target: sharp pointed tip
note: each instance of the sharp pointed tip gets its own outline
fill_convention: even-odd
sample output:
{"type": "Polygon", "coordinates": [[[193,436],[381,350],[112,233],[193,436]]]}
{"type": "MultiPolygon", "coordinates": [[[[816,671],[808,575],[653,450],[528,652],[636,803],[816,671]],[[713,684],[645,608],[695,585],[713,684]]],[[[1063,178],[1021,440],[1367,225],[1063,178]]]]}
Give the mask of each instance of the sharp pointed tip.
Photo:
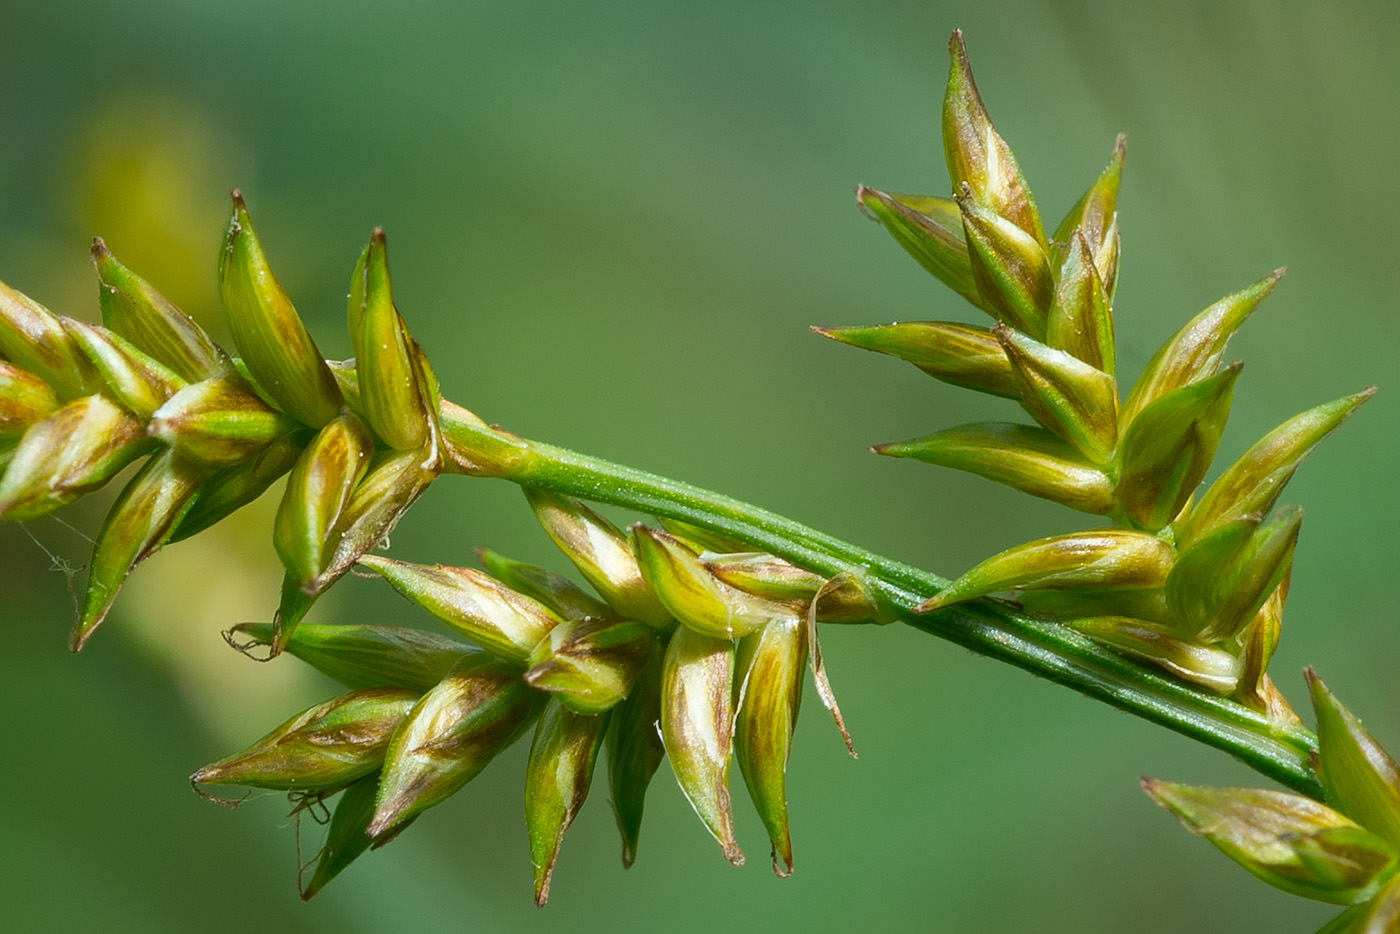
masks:
{"type": "Polygon", "coordinates": [[[243,194],[239,188],[235,188],[230,191],[230,197],[233,204],[236,209],[242,210],[246,209],[246,205],[243,194]]]}
{"type": "Polygon", "coordinates": [[[382,245],[386,243],[386,236],[384,228],[377,226],[373,228],[371,235],[371,240],[382,245]]]}

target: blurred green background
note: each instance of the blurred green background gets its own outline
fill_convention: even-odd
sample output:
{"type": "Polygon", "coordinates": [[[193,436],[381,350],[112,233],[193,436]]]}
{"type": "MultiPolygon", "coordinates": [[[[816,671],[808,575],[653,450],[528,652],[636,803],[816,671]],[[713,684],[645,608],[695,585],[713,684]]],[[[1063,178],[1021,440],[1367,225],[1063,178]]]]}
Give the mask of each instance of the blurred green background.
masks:
{"type": "MultiPolygon", "coordinates": [[[[937,127],[949,31],[964,28],[983,95],[1051,219],[1098,173],[1119,130],[1129,136],[1118,313],[1121,369],[1130,375],[1190,313],[1286,262],[1291,274],[1231,347],[1247,363],[1220,462],[1293,412],[1377,382],[1382,393],[1299,474],[1285,500],[1309,507],[1275,679],[1301,703],[1301,666],[1312,663],[1389,747],[1400,751],[1400,641],[1393,598],[1400,442],[1396,152],[1400,149],[1400,5],[1384,2],[903,2],[586,3],[484,2],[312,2],[5,3],[0,51],[0,278],[67,314],[97,314],[86,245],[94,233],[192,313],[216,323],[213,264],[230,186],[244,189],[274,265],[328,355],[347,355],[343,301],[350,268],[372,225],[389,230],[397,302],[455,400],[513,431],[730,492],[917,565],[952,575],[1011,543],[1083,526],[1085,518],[960,474],[868,456],[863,446],[1008,412],[1004,404],[939,385],[903,365],[816,339],[807,325],[975,316],[854,210],[852,185],[947,193],[937,127]]],[[[259,666],[227,650],[217,631],[270,613],[278,580],[266,500],[208,535],[163,552],[138,572],[103,632],[79,658],[65,652],[69,591],[46,552],[81,565],[103,504],[1,532],[0,914],[7,929],[31,931],[719,931],[1311,931],[1329,911],[1261,886],[1184,832],[1136,790],[1140,773],[1216,785],[1255,781],[1231,760],[1076,695],[903,628],[827,630],[827,661],[862,757],[852,762],[810,695],[789,774],[798,871],[787,881],[771,878],[760,824],[740,807],[746,869],[726,865],[664,770],[653,785],[638,865],[624,873],[604,789],[598,788],[566,841],[548,909],[531,907],[518,748],[389,848],[364,858],[309,906],[296,901],[294,833],[279,799],[263,795],[233,815],[192,795],[183,777],[333,690],[291,661],[259,666]]],[[[477,544],[559,566],[512,486],[448,479],[394,533],[399,558],[467,564],[477,544]]],[[[347,579],[316,610],[323,620],[421,622],[387,587],[347,579]]]]}

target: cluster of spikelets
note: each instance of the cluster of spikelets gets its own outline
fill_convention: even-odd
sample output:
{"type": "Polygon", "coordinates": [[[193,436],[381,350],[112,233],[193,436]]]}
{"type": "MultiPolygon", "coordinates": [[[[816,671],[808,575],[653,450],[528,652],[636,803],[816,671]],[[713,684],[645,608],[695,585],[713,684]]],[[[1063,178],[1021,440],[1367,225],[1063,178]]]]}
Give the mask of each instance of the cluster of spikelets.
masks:
{"type": "Polygon", "coordinates": [[[1016,401],[1037,424],[975,423],[872,450],[960,469],[1113,521],[1113,526],[1046,538],[1009,549],[972,568],[917,609],[927,612],[993,593],[1015,590],[1025,607],[1063,621],[1103,644],[1267,713],[1280,722],[1297,719],[1264,673],[1277,639],[1302,510],[1272,512],[1283,488],[1308,452],[1370,396],[1370,390],[1307,410],[1268,433],[1196,497],[1220,440],[1242,364],[1225,362],[1226,342],[1277,283],[1281,270],[1203,310],[1159,349],[1122,400],[1115,375],[1113,309],[1120,241],[1115,204],[1125,155],[1121,136],[1106,169],[1047,238],[1035,201],[1010,150],[993,128],[972,79],[961,35],[955,32],[943,120],[944,146],[954,197],[897,195],[861,186],[858,203],[931,273],[998,322],[991,328],[923,320],[884,326],[816,329],[832,339],[905,359],[939,380],[1016,401]]]}
{"type": "Polygon", "coordinates": [[[841,723],[820,659],[815,623],[868,619],[877,613],[862,584],[848,575],[828,579],[690,527],[621,531],[582,503],[535,489],[526,492],[545,528],[603,599],[546,570],[482,551],[488,572],[411,564],[371,554],[406,509],[443,471],[491,475],[521,457],[526,445],[440,398],[434,375],[391,300],[384,237],[376,230],[352,275],[348,315],[355,360],[340,364],[325,362],[268,266],[238,193],[219,259],[220,296],[240,357],[228,355],[199,326],[95,244],[103,326],[60,316],[0,285],[0,519],[25,520],[46,514],[101,486],[140,457],[148,457],[117,498],[99,532],[71,644],[78,649],[105,618],[127,573],[158,547],[210,527],[287,475],[272,538],[287,573],[274,623],[239,626],[237,632],[275,655],[288,650],[353,690],[299,714],[245,751],[195,772],[195,785],[234,784],[287,791],[299,812],[325,813],[327,799],[339,794],[306,896],[313,894],[365,849],[387,842],[422,812],[462,787],[534,724],[525,795],[537,900],[543,905],[560,840],[588,792],[597,753],[606,740],[612,797],[628,866],[634,857],[647,785],[666,756],[684,792],[730,862],[741,863],[727,787],[730,756],[736,757],[773,845],[774,870],[785,876],[793,865],[786,810],[785,769],[802,688],[802,668],[810,665],[824,703],[841,723]],[[307,625],[300,622],[318,594],[356,566],[376,573],[470,642],[400,627],[307,625]]]}
{"type": "MultiPolygon", "coordinates": [[[[622,840],[624,866],[635,858],[646,790],[662,760],[667,757],[682,790],[730,863],[742,864],[727,785],[731,757],[737,759],[754,805],[771,838],[774,872],[789,875],[792,861],[784,776],[802,691],[803,668],[810,664],[824,701],[841,724],[816,648],[815,622],[867,620],[875,610],[857,582],[847,578],[825,579],[770,556],[743,552],[694,528],[653,529],[638,525],[626,533],[577,500],[532,489],[526,494],[546,531],[600,596],[594,596],[559,574],[482,549],[479,554],[487,572],[365,555],[358,562],[470,642],[402,627],[299,625],[285,640],[286,650],[354,690],[295,716],[244,751],[194,773],[195,785],[232,784],[290,792],[299,811],[343,790],[304,897],[309,897],[367,848],[387,842],[422,812],[458,791],[534,723],[525,781],[525,816],[535,873],[535,901],[544,905],[562,838],[588,794],[598,753],[605,744],[611,799],[622,840]]],[[[243,624],[229,638],[248,638],[242,648],[274,643],[273,624],[243,624]]]]}

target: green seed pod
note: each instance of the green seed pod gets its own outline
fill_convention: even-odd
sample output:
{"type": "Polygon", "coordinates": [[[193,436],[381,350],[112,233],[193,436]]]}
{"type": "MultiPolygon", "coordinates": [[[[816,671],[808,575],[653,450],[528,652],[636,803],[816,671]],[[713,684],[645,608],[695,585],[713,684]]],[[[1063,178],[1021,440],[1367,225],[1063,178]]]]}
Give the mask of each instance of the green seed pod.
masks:
{"type": "Polygon", "coordinates": [[[673,626],[673,620],[644,578],[627,538],[608,520],[577,500],[528,487],[523,492],[546,532],[565,555],[620,617],[640,621],[657,628],[673,626]]]}
{"type": "Polygon", "coordinates": [[[378,837],[457,792],[481,772],[496,755],[511,745],[539,714],[546,697],[526,686],[509,664],[474,655],[458,664],[443,680],[420,699],[390,739],[377,798],[375,814],[366,831],[371,837],[378,837]]]}
{"type": "Polygon", "coordinates": [[[413,822],[412,818],[399,824],[391,831],[373,839],[365,832],[375,812],[375,802],[381,773],[375,772],[356,781],[340,795],[330,821],[325,842],[315,858],[315,868],[311,879],[299,892],[303,901],[309,900],[350,864],[368,849],[376,849],[393,838],[413,822]]]}
{"type": "Polygon", "coordinates": [[[0,357],[33,374],[52,387],[60,402],[67,402],[102,390],[103,382],[95,368],[59,318],[43,306],[0,282],[0,357]]]}
{"type": "Polygon", "coordinates": [[[622,861],[624,868],[630,868],[636,857],[647,788],[666,752],[656,727],[660,720],[662,653],[653,651],[627,698],[610,711],[606,740],[611,800],[622,843],[622,861]]]}
{"type": "Polygon", "coordinates": [[[916,608],[915,612],[923,613],[985,595],[1011,589],[1078,588],[1155,588],[1164,585],[1175,556],[1172,547],[1154,536],[1138,532],[1109,528],[1049,537],[1014,547],[984,561],[916,608]]]}
{"type": "Polygon", "coordinates": [[[70,637],[70,647],[77,652],[106,617],[124,580],[135,566],[159,549],[167,539],[207,474],[207,469],[182,459],[176,452],[167,449],[149,460],[126,486],[108,513],[98,534],[91,561],[88,580],[78,619],[70,637]]]}
{"type": "Polygon", "coordinates": [[[956,198],[963,220],[974,281],[983,300],[982,305],[988,306],[993,317],[1039,340],[1046,336],[1046,316],[1053,299],[1053,280],[1048,258],[1041,243],[1016,224],[979,203],[964,189],[956,198]]]}
{"type": "Polygon", "coordinates": [[[1337,699],[1312,669],[1307,668],[1305,674],[1316,716],[1319,747],[1318,774],[1322,782],[1327,801],[1339,811],[1381,837],[1393,847],[1400,848],[1400,771],[1391,757],[1337,699]]]}
{"type": "Polygon", "coordinates": [[[1349,904],[1368,896],[1398,858],[1390,844],[1327,806],[1301,795],[1264,789],[1196,787],[1143,778],[1142,789],[1161,806],[1172,812],[1191,833],[1201,834],[1230,858],[1261,880],[1293,894],[1335,904],[1349,904]]]}
{"type": "Polygon", "coordinates": [[[1087,461],[1071,446],[1044,428],[1006,423],[977,423],[948,429],[910,441],[875,445],[870,450],[883,455],[910,458],[933,464],[967,471],[1084,512],[1102,515],[1112,514],[1116,508],[1110,479],[1105,472],[1087,461]]]}
{"type": "Polygon", "coordinates": [[[660,714],[661,734],[677,780],[696,813],[720,845],[725,858],[734,865],[743,865],[744,858],[734,837],[732,810],[727,784],[734,720],[733,700],[734,646],[729,640],[712,638],[682,626],[673,633],[663,661],[660,714]]]}
{"type": "Polygon", "coordinates": [[[154,447],[137,421],[105,397],[95,395],[73,400],[30,426],[19,440],[0,479],[0,519],[23,521],[47,514],[104,485],[125,466],[154,447]]]}
{"type": "Polygon", "coordinates": [[[186,384],[182,378],[116,334],[104,328],[69,319],[63,319],[65,327],[97,369],[112,397],[143,420],[148,420],[160,406],[186,384]]]}
{"type": "Polygon", "coordinates": [[[328,422],[302,453],[291,473],[278,511],[274,528],[274,544],[289,577],[309,596],[321,591],[331,551],[336,545],[333,535],[352,494],[368,467],[372,441],[357,417],[346,413],[328,422]]]}
{"type": "Polygon", "coordinates": [[[418,450],[429,437],[429,422],[436,412],[428,407],[426,395],[419,383],[412,340],[391,298],[385,235],[382,229],[376,228],[352,275],[348,312],[349,328],[356,365],[361,406],[370,429],[391,448],[402,451],[418,450]]]}
{"type": "Polygon", "coordinates": [[[345,573],[365,554],[384,543],[399,520],[438,475],[441,462],[434,449],[406,453],[382,452],[373,458],[368,469],[351,496],[334,530],[333,543],[322,579],[321,589],[327,587],[345,573]]]}
{"type": "Polygon", "coordinates": [[[1112,377],[1063,351],[1054,349],[1000,324],[992,330],[1005,350],[1020,393],[1022,407],[1045,427],[1065,440],[1095,464],[1106,464],[1111,457],[1117,441],[1117,388],[1112,377]]]}
{"type": "Polygon", "coordinates": [[[1125,512],[1140,527],[1155,531],[1169,524],[1184,508],[1213,460],[1231,408],[1233,389],[1242,365],[1236,362],[1218,374],[1166,392],[1147,405],[1126,427],[1119,453],[1120,473],[1113,493],[1125,512]]]}
{"type": "Polygon", "coordinates": [[[786,800],[786,771],[801,698],[803,670],[807,662],[806,626],[796,617],[774,620],[762,630],[739,640],[736,663],[740,678],[738,709],[734,729],[734,750],[751,797],[772,842],[772,858],[774,873],[782,878],[791,874],[793,863],[786,800]]]}
{"type": "Polygon", "coordinates": [[[650,628],[638,622],[594,619],[560,622],[531,652],[524,678],[532,687],[550,693],[570,710],[585,715],[599,714],[613,707],[630,693],[653,649],[654,639],[650,628]]]}
{"type": "Polygon", "coordinates": [[[929,272],[976,307],[991,312],[978,292],[971,270],[961,217],[956,203],[952,199],[891,194],[862,185],[856,187],[857,204],[863,213],[880,223],[896,242],[929,272]]]}
{"type": "Polygon", "coordinates": [[[1082,230],[1075,229],[1061,265],[1054,300],[1047,316],[1047,344],[1065,352],[1112,377],[1115,369],[1113,318],[1108,295],[1094,263],[1090,247],[1082,230]]]}
{"type": "Polygon", "coordinates": [[[548,901],[551,878],[564,835],[586,799],[608,717],[579,715],[551,699],[538,720],[527,764],[525,786],[525,814],[534,872],[534,894],[536,906],[543,907],[548,901]]]}
{"type": "MultiPolygon", "coordinates": [[[[400,626],[300,624],[287,640],[284,650],[345,686],[355,689],[385,686],[403,688],[422,694],[441,681],[456,664],[469,656],[485,654],[473,645],[432,632],[400,626]]],[[[236,626],[227,634],[230,641],[239,636],[248,636],[251,642],[237,646],[245,652],[257,645],[271,646],[275,644],[276,628],[273,624],[245,623],[236,626]]]]}
{"type": "Polygon", "coordinates": [[[1302,519],[1302,510],[1294,507],[1264,524],[1258,516],[1227,522],[1183,552],[1168,578],[1166,594],[1182,632],[1207,645],[1234,637],[1254,618],[1269,595],[1277,588],[1290,567],[1302,519]]]}
{"type": "Polygon", "coordinates": [[[317,429],[338,416],[343,402],[332,374],[289,299],[273,277],[239,191],[232,192],[233,210],[219,262],[219,294],[236,345],[255,382],[275,405],[300,422],[317,429]]]}
{"type": "Polygon", "coordinates": [[[610,617],[612,613],[608,606],[584,591],[567,578],[543,567],[514,560],[486,548],[477,548],[475,554],[491,575],[512,589],[533,598],[544,604],[563,619],[585,619],[610,617]]]}
{"type": "Polygon", "coordinates": [[[1173,390],[1215,374],[1219,369],[1228,340],[1276,285],[1285,270],[1279,269],[1245,289],[1225,297],[1198,314],[1161,347],[1149,361],[1120,411],[1120,423],[1126,427],[1153,401],[1173,390]]]}
{"type": "Polygon", "coordinates": [[[1263,437],[1219,476],[1175,529],[1178,543],[1198,539],[1223,523],[1251,514],[1266,514],[1271,510],[1283,488],[1309,453],[1375,392],[1373,387],[1360,393],[1318,406],[1290,419],[1263,437]]]}
{"type": "Polygon", "coordinates": [[[418,701],[419,694],[404,689],[382,687],[351,692],[307,709],[261,738],[246,750],[202,768],[191,776],[192,784],[228,784],[287,791],[330,791],[379,770],[391,735],[418,701]]]}
{"type": "Polygon", "coordinates": [[[526,666],[532,651],[561,620],[540,603],[514,591],[482,572],[468,568],[411,564],[380,556],[366,555],[359,558],[359,564],[381,575],[401,594],[477,644],[518,666],[526,666]]]}
{"type": "Polygon", "coordinates": [[[275,440],[251,458],[216,471],[200,487],[192,504],[171,534],[170,541],[175,542],[192,536],[212,526],[259,497],[279,478],[293,468],[303,449],[303,439],[296,436],[285,436],[275,440]]]}
{"type": "Polygon", "coordinates": [[[1073,242],[1077,231],[1081,234],[1091,255],[1097,253],[1116,232],[1116,201],[1121,180],[1126,149],[1126,138],[1120,134],[1116,139],[1109,163],[1085,194],[1065,216],[1055,231],[1050,247],[1052,259],[1057,266],[1063,263],[1073,248],[1073,242]]]}
{"type": "Polygon", "coordinates": [[[30,426],[60,408],[53,390],[43,380],[4,360],[0,360],[0,439],[17,438],[25,433],[30,426]]]}
{"type": "Polygon", "coordinates": [[[197,382],[232,371],[232,367],[225,353],[194,320],[171,303],[146,281],[129,270],[114,258],[101,238],[95,238],[92,247],[92,258],[100,282],[99,301],[104,326],[124,338],[188,382],[197,382]]]}
{"type": "Polygon", "coordinates": [[[224,375],[188,385],[173,395],[151,415],[147,432],[192,458],[213,465],[223,466],[243,461],[258,454],[274,441],[300,428],[299,423],[267,406],[239,377],[224,375]]]}
{"type": "Polygon", "coordinates": [[[896,356],[913,364],[927,374],[950,384],[1008,398],[1019,398],[1019,391],[1013,379],[1010,364],[1001,345],[988,329],[947,322],[904,322],[885,326],[812,328],[818,334],[856,347],[896,356]]]}
{"type": "Polygon", "coordinates": [[[1222,695],[1228,695],[1235,691],[1239,683],[1241,668],[1239,658],[1223,649],[1206,646],[1181,637],[1169,625],[1116,616],[1101,616],[1069,620],[1069,625],[1098,642],[1126,655],[1143,660],[1166,670],[1180,678],[1222,695]]]}
{"type": "Polygon", "coordinates": [[[671,534],[637,525],[633,529],[637,558],[646,580],[671,616],[694,631],[719,639],[728,639],[749,634],[763,627],[774,617],[791,615],[792,608],[780,602],[763,599],[726,584],[706,569],[695,551],[671,534]]]}
{"type": "Polygon", "coordinates": [[[960,30],[955,30],[949,41],[951,63],[943,109],[942,134],[950,179],[954,190],[965,184],[979,203],[1014,224],[1043,248],[1045,240],[1040,218],[1030,190],[1010,149],[994,129],[976,87],[960,30]]]}

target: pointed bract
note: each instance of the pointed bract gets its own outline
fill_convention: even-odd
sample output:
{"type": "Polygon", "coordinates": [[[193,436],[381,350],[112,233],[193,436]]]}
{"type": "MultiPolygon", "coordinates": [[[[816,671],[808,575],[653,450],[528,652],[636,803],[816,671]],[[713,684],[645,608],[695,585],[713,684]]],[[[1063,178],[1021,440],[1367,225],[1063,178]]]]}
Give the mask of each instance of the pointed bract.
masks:
{"type": "Polygon", "coordinates": [[[1092,463],[1105,464],[1110,459],[1117,441],[1117,389],[1112,377],[1063,351],[1057,350],[1000,324],[992,331],[1005,349],[1020,394],[1022,407],[1046,428],[1063,438],[1092,463]]]}
{"type": "Polygon", "coordinates": [[[98,371],[110,395],[142,420],[148,420],[155,411],[187,383],[176,373],[145,354],[120,336],[104,328],[65,318],[64,326],[98,371]]]}
{"type": "Polygon", "coordinates": [[[537,717],[546,697],[526,687],[512,665],[474,655],[458,664],[443,680],[420,699],[391,738],[387,750],[374,815],[366,831],[375,838],[451,796],[478,775],[496,755],[512,744],[537,717]]]}
{"type": "Polygon", "coordinates": [[[256,455],[276,440],[299,429],[301,424],[265,404],[240,378],[235,375],[216,377],[188,385],[174,394],[150,416],[148,433],[193,459],[213,465],[224,466],[244,461],[256,455]]]}
{"type": "Polygon", "coordinates": [[[137,420],[101,395],[78,398],[30,425],[11,454],[0,481],[0,519],[21,521],[47,514],[104,485],[125,466],[154,447],[137,420]]]}
{"type": "Polygon", "coordinates": [[[281,725],[243,751],[201,768],[190,777],[193,784],[228,784],[287,791],[327,791],[341,787],[379,769],[391,735],[419,699],[416,691],[382,687],[351,692],[311,707],[281,725]]]}
{"type": "Polygon", "coordinates": [[[1143,778],[1141,787],[1159,804],[1174,814],[1189,831],[1202,835],[1234,861],[1265,882],[1298,896],[1344,905],[1369,896],[1397,859],[1396,851],[1387,842],[1328,807],[1301,795],[1264,789],[1196,787],[1143,778]]]}
{"type": "Polygon", "coordinates": [[[327,423],[301,455],[291,473],[278,511],[274,528],[274,545],[289,575],[309,596],[317,593],[335,543],[332,536],[353,493],[368,467],[372,441],[362,424],[353,414],[345,413],[327,423]]]}
{"type": "Polygon", "coordinates": [[[949,322],[918,321],[871,327],[812,328],[818,334],[856,347],[896,356],[913,364],[927,374],[950,384],[1009,398],[1019,398],[1019,392],[1012,375],[1010,364],[1001,345],[988,329],[949,322]]]}
{"type": "Polygon", "coordinates": [[[532,650],[561,620],[538,602],[514,591],[483,572],[468,568],[411,564],[381,556],[365,555],[359,559],[359,564],[381,575],[401,594],[477,644],[498,656],[522,667],[527,665],[532,650]]]}
{"type": "Polygon", "coordinates": [[[740,681],[738,707],[734,730],[734,752],[752,799],[773,845],[773,872],[782,877],[790,875],[793,865],[786,796],[786,771],[801,698],[803,673],[807,660],[806,627],[798,617],[774,620],[763,629],[739,641],[735,665],[740,681]]]}
{"type": "Polygon", "coordinates": [[[384,231],[376,228],[352,275],[348,314],[351,341],[356,363],[361,406],[370,429],[391,448],[402,451],[415,450],[422,447],[429,435],[429,421],[437,413],[428,406],[428,398],[418,380],[419,373],[413,362],[413,342],[391,298],[384,231]]]}
{"type": "Polygon", "coordinates": [[[1149,361],[1122,407],[1120,414],[1121,423],[1127,427],[1150,403],[1169,392],[1218,372],[1228,340],[1276,285],[1285,270],[1279,269],[1244,290],[1225,297],[1198,314],[1161,347],[1149,361]]]}
{"type": "Polygon", "coordinates": [[[1154,536],[1138,532],[1109,528],[1049,537],[1011,548],[979,564],[914,610],[921,613],[1003,590],[1050,588],[1154,588],[1164,585],[1175,556],[1172,547],[1154,536]]]}
{"type": "Polygon", "coordinates": [[[733,705],[734,647],[730,640],[708,637],[683,626],[673,633],[663,661],[660,718],[661,735],[679,785],[707,830],[717,839],[725,858],[737,867],[745,860],[734,836],[732,810],[727,781],[733,737],[734,712],[733,705]]]}
{"type": "Polygon", "coordinates": [[[881,224],[894,240],[929,272],[976,307],[992,313],[981,297],[973,278],[960,212],[952,199],[929,197],[919,198],[887,193],[860,184],[856,189],[857,203],[861,210],[881,224]]]}
{"type": "Polygon", "coordinates": [[[535,905],[542,907],[548,901],[551,877],[564,835],[586,799],[608,718],[604,716],[586,716],[568,710],[555,700],[551,700],[538,721],[526,769],[525,790],[525,815],[534,872],[535,905]]]}
{"type": "Polygon", "coordinates": [[[1126,138],[1120,134],[1116,139],[1110,161],[1092,185],[1062,220],[1055,232],[1050,247],[1052,258],[1059,264],[1073,248],[1072,242],[1077,232],[1084,238],[1085,244],[1091,254],[1095,253],[1105,245],[1116,226],[1116,205],[1126,151],[1126,138]]]}
{"type": "Polygon", "coordinates": [[[951,62],[943,110],[943,141],[950,178],[954,192],[965,183],[980,204],[1010,221],[1043,247],[1045,240],[1040,218],[1029,188],[1010,149],[994,129],[975,85],[962,35],[959,29],[950,36],[949,47],[951,62]]]}
{"type": "Polygon", "coordinates": [[[1067,443],[1041,427],[1004,423],[978,423],[960,426],[908,441],[876,445],[870,450],[883,455],[908,458],[970,472],[1034,495],[1089,513],[1107,515],[1116,510],[1111,481],[1105,472],[1088,461],[1067,443]]]}
{"type": "Polygon", "coordinates": [[[1220,373],[1164,393],[1146,407],[1126,426],[1119,452],[1120,472],[1113,494],[1129,517],[1140,527],[1150,530],[1159,530],[1175,519],[1196,489],[1214,457],[1230,411],[1234,386],[1242,365],[1235,363],[1220,373]]]}
{"type": "Polygon", "coordinates": [[[138,348],[189,382],[196,382],[233,371],[227,355],[200,326],[152,287],[147,281],[133,273],[114,258],[100,237],[92,244],[92,258],[99,280],[99,301],[104,326],[119,334],[138,348]]]}
{"type": "Polygon", "coordinates": [[[1309,453],[1373,394],[1374,388],[1312,408],[1285,422],[1253,445],[1210,486],[1176,528],[1178,541],[1188,541],[1202,537],[1221,524],[1252,514],[1265,514],[1271,510],[1283,488],[1309,453]]]}
{"type": "Polygon", "coordinates": [[[962,214],[973,278],[985,308],[997,319],[1037,339],[1044,339],[1046,332],[1046,317],[1053,299],[1053,280],[1048,258],[1041,244],[1014,223],[988,209],[972,198],[965,188],[956,199],[962,214]]]}
{"type": "Polygon", "coordinates": [[[1076,230],[1073,234],[1060,270],[1053,303],[1048,314],[1046,343],[1053,348],[1064,351],[1094,368],[1112,376],[1115,370],[1114,330],[1109,299],[1082,230],[1076,230]]]}
{"type": "Polygon", "coordinates": [[[1400,769],[1389,755],[1364,728],[1359,720],[1342,705],[1310,667],[1305,673],[1317,720],[1319,755],[1317,769],[1329,805],[1384,839],[1393,847],[1400,849],[1400,769]]]}
{"type": "Polygon", "coordinates": [[[89,575],[78,618],[70,637],[72,651],[78,651],[106,617],[124,580],[135,566],[161,547],[192,500],[196,490],[207,474],[207,469],[183,459],[175,452],[168,449],[149,460],[126,486],[108,513],[98,534],[89,568],[89,575]]]}
{"type": "Polygon", "coordinates": [[[60,318],[38,303],[0,282],[0,356],[41,379],[53,388],[60,402],[66,402],[102,390],[103,383],[96,369],[64,326],[60,318]]]}
{"type": "Polygon", "coordinates": [[[622,841],[622,861],[624,868],[630,868],[636,857],[647,788],[665,753],[659,732],[662,653],[654,650],[627,698],[610,711],[606,742],[611,800],[617,825],[622,841]]]}
{"type": "Polygon", "coordinates": [[[411,823],[411,819],[397,826],[395,830],[374,841],[365,831],[373,816],[380,775],[375,772],[356,781],[339,797],[331,817],[324,844],[315,858],[315,868],[311,879],[300,891],[301,900],[308,901],[357,858],[370,848],[377,847],[411,823]]]}
{"type": "Polygon", "coordinates": [[[696,552],[674,535],[639,525],[633,527],[634,541],[639,565],[647,582],[670,614],[683,625],[713,638],[726,639],[742,636],[760,629],[776,616],[790,615],[791,607],[747,593],[725,583],[707,570],[696,552]]]}
{"type": "Polygon", "coordinates": [[[553,541],[619,616],[664,629],[674,624],[672,619],[643,576],[632,548],[626,537],[608,520],[577,500],[526,486],[525,495],[540,522],[553,541]]]}
{"type": "Polygon", "coordinates": [[[218,264],[219,294],[236,346],[257,385],[282,410],[309,427],[319,428],[338,416],[343,402],[333,376],[289,299],[274,277],[253,229],[240,192],[233,193],[233,210],[218,264]]]}

